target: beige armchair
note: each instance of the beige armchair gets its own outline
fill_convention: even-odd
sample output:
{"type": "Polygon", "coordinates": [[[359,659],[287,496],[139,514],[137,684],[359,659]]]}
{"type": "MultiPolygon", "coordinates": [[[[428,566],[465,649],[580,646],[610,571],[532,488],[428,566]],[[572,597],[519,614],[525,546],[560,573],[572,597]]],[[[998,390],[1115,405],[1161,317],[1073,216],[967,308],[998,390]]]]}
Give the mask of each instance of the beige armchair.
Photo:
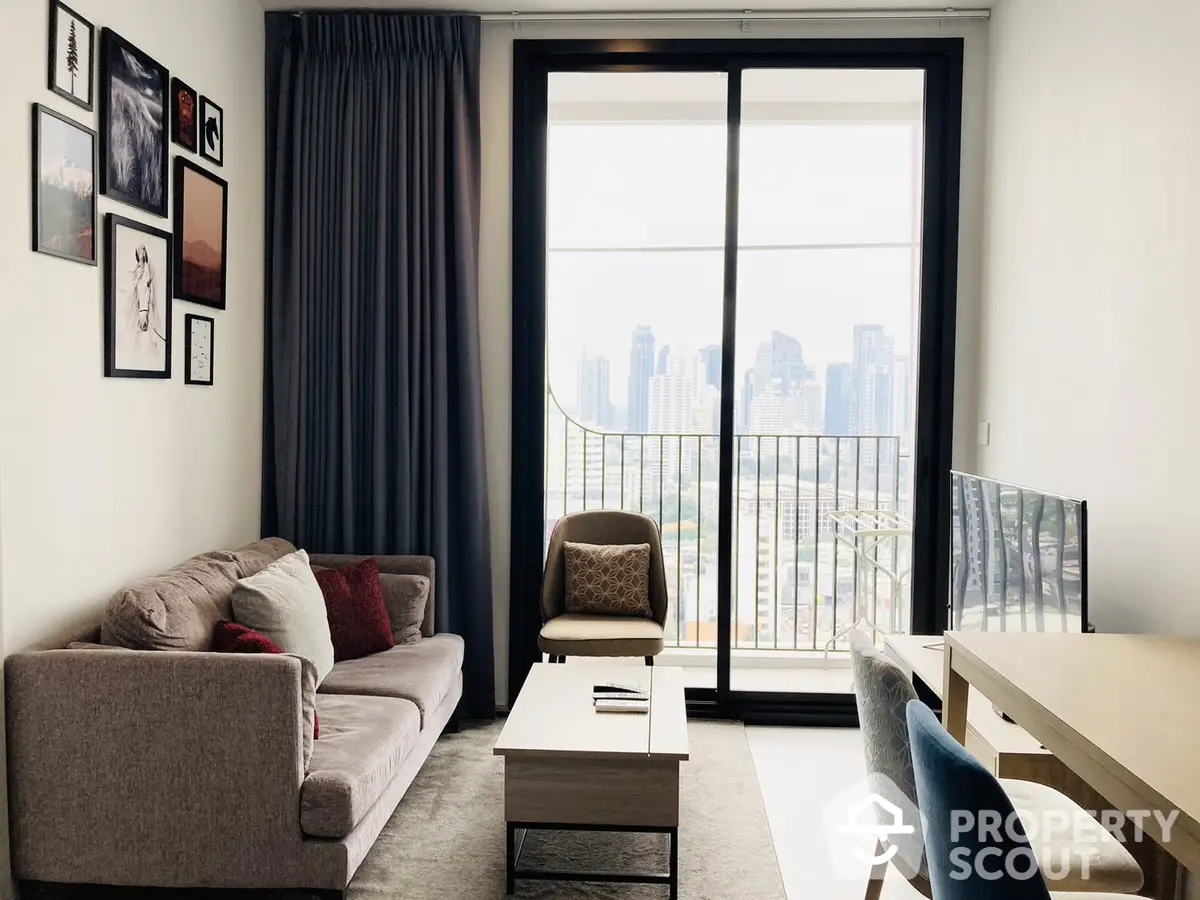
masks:
{"type": "Polygon", "coordinates": [[[639,513],[615,510],[594,510],[568,514],[559,519],[551,536],[542,583],[541,602],[544,624],[539,636],[539,649],[550,656],[550,662],[564,662],[566,656],[617,657],[643,657],[649,666],[664,647],[664,631],[668,602],[665,568],[658,525],[652,518],[639,513]],[[650,544],[649,592],[652,618],[630,616],[570,614],[565,610],[566,568],[564,545],[566,541],[595,544],[650,544]]]}

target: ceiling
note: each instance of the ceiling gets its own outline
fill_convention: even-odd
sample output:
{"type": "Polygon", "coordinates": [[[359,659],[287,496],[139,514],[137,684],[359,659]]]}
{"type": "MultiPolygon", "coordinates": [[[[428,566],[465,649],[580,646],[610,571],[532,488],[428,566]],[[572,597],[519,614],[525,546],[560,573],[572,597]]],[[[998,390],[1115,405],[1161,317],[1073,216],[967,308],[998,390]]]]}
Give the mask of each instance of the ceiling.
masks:
{"type": "MultiPolygon", "coordinates": [[[[466,11],[496,14],[514,12],[537,13],[644,13],[678,11],[752,11],[757,12],[818,10],[825,11],[838,10],[941,9],[957,6],[948,0],[749,0],[739,3],[728,0],[261,0],[266,9],[284,9],[379,8],[466,11]]],[[[994,0],[965,0],[958,8],[991,8],[994,0]]]]}

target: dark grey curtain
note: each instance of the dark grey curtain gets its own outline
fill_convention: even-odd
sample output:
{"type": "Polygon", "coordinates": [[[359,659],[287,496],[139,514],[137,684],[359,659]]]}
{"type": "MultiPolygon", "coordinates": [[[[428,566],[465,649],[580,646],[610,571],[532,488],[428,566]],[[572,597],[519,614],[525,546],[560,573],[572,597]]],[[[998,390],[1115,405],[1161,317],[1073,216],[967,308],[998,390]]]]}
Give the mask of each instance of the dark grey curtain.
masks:
{"type": "Polygon", "coordinates": [[[263,530],[318,552],[431,554],[437,562],[437,630],[460,633],[466,641],[464,713],[491,717],[495,711],[490,553],[477,308],[480,149],[479,112],[479,20],[472,16],[353,13],[267,15],[267,291],[264,442],[263,530]]]}

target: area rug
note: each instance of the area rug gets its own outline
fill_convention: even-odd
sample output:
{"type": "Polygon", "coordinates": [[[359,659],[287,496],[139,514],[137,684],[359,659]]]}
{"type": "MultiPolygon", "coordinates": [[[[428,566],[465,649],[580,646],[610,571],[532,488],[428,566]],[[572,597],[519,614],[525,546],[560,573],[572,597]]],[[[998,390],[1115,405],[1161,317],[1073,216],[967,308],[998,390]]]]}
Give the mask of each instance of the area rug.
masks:
{"type": "MultiPolygon", "coordinates": [[[[347,900],[505,900],[505,825],[503,817],[503,761],[491,754],[502,722],[442,737],[358,871],[347,892],[347,900]]],[[[688,726],[691,759],[681,769],[680,900],[786,900],[752,757],[742,725],[735,723],[693,721],[688,726]]],[[[611,834],[592,832],[531,832],[523,845],[522,867],[565,870],[665,872],[668,866],[666,837],[659,835],[611,834]]],[[[75,886],[48,889],[34,900],[250,900],[310,900],[312,894],[290,891],[250,892],[75,886]]],[[[526,881],[517,883],[515,900],[666,900],[666,886],[526,881]]]]}
{"type": "MultiPolygon", "coordinates": [[[[505,826],[503,816],[503,761],[490,753],[501,728],[499,723],[442,737],[350,885],[347,900],[399,900],[418,897],[445,897],[460,900],[503,900],[505,896],[505,826]]],[[[745,731],[739,723],[689,722],[690,760],[681,767],[680,900],[784,899],[785,895],[745,731]]],[[[530,832],[522,852],[521,867],[567,870],[665,872],[668,864],[665,836],[584,832],[530,832]]],[[[530,900],[577,898],[581,900],[663,900],[668,894],[664,886],[518,881],[515,897],[530,900]]]]}

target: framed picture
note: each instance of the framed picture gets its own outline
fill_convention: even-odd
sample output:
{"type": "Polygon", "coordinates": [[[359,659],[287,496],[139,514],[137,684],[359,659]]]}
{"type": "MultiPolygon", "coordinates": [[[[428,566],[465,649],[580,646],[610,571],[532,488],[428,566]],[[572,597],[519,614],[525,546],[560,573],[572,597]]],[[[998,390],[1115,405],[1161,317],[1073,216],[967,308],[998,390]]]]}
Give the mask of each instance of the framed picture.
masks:
{"type": "Polygon", "coordinates": [[[169,378],[171,373],[171,355],[172,301],[170,293],[172,257],[171,250],[172,236],[168,233],[137,221],[109,213],[106,217],[105,266],[105,377],[169,378]]]}
{"type": "Polygon", "coordinates": [[[226,309],[227,197],[227,182],[184,158],[177,156],[175,160],[174,185],[175,282],[174,293],[177,298],[222,309],[226,309]]]}
{"type": "Polygon", "coordinates": [[[197,125],[198,103],[196,91],[177,78],[171,78],[171,104],[172,140],[177,144],[195,153],[198,148],[198,129],[197,125]]]}
{"type": "Polygon", "coordinates": [[[186,360],[185,383],[211,386],[213,382],[213,340],[215,323],[212,318],[188,313],[185,317],[185,356],[186,360]]]}
{"type": "Polygon", "coordinates": [[[50,0],[49,13],[48,88],[56,94],[89,111],[93,109],[94,98],[93,93],[94,27],[89,21],[58,0],[50,0]]]}
{"type": "Polygon", "coordinates": [[[207,97],[201,95],[200,104],[200,118],[201,130],[199,151],[201,156],[219,166],[223,166],[223,109],[207,97]]]}
{"type": "Polygon", "coordinates": [[[167,216],[168,172],[167,120],[169,80],[168,70],[106,27],[101,34],[101,130],[103,153],[100,170],[102,191],[105,195],[159,216],[167,216]]]}
{"type": "Polygon", "coordinates": [[[97,136],[94,131],[36,102],[32,106],[33,178],[32,193],[33,205],[32,250],[96,266],[96,223],[97,207],[96,192],[97,136]]]}

